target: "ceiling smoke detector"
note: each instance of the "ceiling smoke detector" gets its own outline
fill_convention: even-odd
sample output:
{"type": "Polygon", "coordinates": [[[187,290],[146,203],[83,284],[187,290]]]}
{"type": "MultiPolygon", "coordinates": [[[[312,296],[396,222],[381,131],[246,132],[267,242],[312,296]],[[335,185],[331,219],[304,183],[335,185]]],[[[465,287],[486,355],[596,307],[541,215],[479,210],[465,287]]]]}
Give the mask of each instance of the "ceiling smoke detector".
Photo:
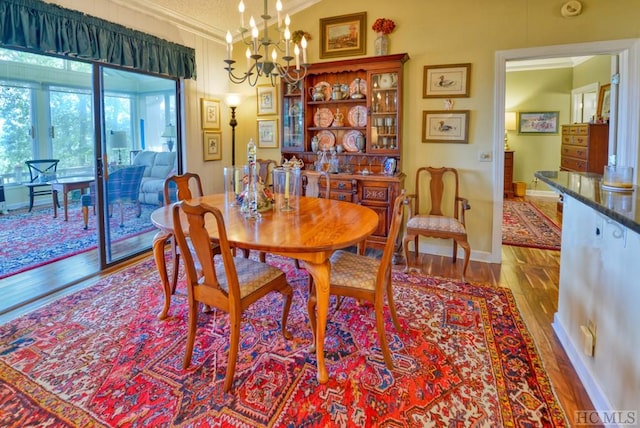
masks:
{"type": "Polygon", "coordinates": [[[563,17],[572,17],[576,16],[580,14],[582,10],[582,3],[577,0],[572,0],[567,2],[563,5],[561,9],[561,13],[563,17]]]}

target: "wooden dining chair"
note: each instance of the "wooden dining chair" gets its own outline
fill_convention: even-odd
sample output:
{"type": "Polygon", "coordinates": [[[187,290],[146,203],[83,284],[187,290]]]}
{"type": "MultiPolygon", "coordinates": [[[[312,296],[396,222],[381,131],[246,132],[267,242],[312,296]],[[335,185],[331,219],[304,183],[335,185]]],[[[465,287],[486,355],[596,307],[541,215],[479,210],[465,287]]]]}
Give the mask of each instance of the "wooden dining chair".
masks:
{"type": "Polygon", "coordinates": [[[409,243],[413,241],[416,261],[419,253],[419,236],[453,240],[453,249],[452,262],[456,262],[458,244],[464,249],[465,256],[462,277],[464,281],[470,258],[470,246],[468,242],[465,221],[465,211],[469,210],[470,206],[467,199],[459,196],[459,180],[457,170],[453,168],[443,167],[439,168],[427,167],[421,167],[416,171],[415,193],[407,196],[409,207],[409,211],[403,243],[406,262],[405,273],[416,269],[411,267],[409,243]],[[428,201],[421,201],[423,196],[428,201]]]}
{"type": "MultiPolygon", "coordinates": [[[[385,333],[384,314],[384,300],[386,295],[390,312],[395,329],[400,333],[401,329],[397,316],[392,291],[392,261],[400,228],[403,221],[405,195],[404,191],[394,200],[391,222],[388,236],[381,259],[371,257],[342,250],[336,251],[331,257],[330,294],[339,297],[349,297],[373,303],[375,313],[377,333],[385,364],[390,369],[394,368],[385,333]]],[[[309,291],[308,310],[311,326],[315,332],[316,326],[316,297],[313,281],[311,281],[309,291]]]]}
{"type": "MultiPolygon", "coordinates": [[[[181,175],[171,175],[165,179],[163,187],[164,204],[169,204],[175,202],[202,196],[204,195],[200,177],[198,174],[188,172],[181,175]]],[[[180,255],[180,251],[173,237],[168,237],[171,246],[172,270],[172,275],[170,280],[171,294],[174,294],[177,285],[179,269],[180,255]]],[[[218,244],[214,242],[212,248],[215,254],[219,254],[219,248],[218,244]]]]}
{"type": "Polygon", "coordinates": [[[224,387],[225,393],[231,389],[238,353],[241,317],[245,309],[258,300],[274,290],[280,293],[285,297],[282,314],[281,329],[283,335],[287,340],[292,337],[286,328],[293,292],[283,271],[268,264],[238,256],[233,257],[227,236],[223,215],[219,209],[205,204],[190,205],[188,200],[174,205],[172,212],[173,225],[181,224],[180,211],[184,212],[188,221],[188,242],[182,227],[175,227],[175,237],[184,259],[187,275],[187,284],[189,308],[187,345],[183,363],[184,370],[190,365],[193,350],[200,303],[229,313],[230,337],[230,345],[224,387]],[[210,218],[214,221],[208,227],[215,227],[219,238],[220,256],[215,256],[210,244],[211,240],[206,223],[210,218]]]}

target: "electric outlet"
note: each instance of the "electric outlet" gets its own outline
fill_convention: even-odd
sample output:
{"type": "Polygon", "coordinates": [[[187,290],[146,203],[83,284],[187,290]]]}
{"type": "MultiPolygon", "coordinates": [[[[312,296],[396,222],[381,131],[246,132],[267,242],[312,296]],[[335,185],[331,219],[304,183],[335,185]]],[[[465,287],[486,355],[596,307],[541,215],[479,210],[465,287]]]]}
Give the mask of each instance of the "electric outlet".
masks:
{"type": "Polygon", "coordinates": [[[493,159],[492,152],[490,151],[479,151],[478,154],[478,160],[481,162],[491,162],[493,159]]]}

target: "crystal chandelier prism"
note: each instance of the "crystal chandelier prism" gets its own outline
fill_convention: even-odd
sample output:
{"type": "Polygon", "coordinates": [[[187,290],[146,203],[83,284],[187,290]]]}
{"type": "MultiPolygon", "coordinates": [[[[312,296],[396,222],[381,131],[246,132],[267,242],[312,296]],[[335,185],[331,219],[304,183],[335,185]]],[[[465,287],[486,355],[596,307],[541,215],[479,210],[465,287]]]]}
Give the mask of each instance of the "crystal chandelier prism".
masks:
{"type": "Polygon", "coordinates": [[[229,30],[226,35],[227,57],[225,70],[227,70],[230,81],[236,84],[247,82],[254,87],[262,77],[269,78],[274,87],[280,79],[289,84],[295,84],[304,78],[307,72],[307,41],[303,36],[299,44],[295,43],[291,40],[291,33],[289,29],[290,21],[289,14],[285,17],[283,26],[281,19],[282,4],[281,0],[277,0],[276,4],[277,22],[277,32],[282,33],[282,37],[274,41],[269,36],[269,22],[272,17],[268,11],[268,0],[264,0],[264,7],[262,17],[264,28],[261,38],[253,16],[249,19],[249,28],[245,28],[244,16],[245,6],[243,0],[241,0],[238,7],[241,24],[239,31],[243,42],[247,46],[245,54],[248,69],[240,74],[236,74],[234,66],[237,62],[231,58],[233,49],[233,38],[229,30]],[[280,63],[278,59],[278,55],[283,55],[280,63]]]}

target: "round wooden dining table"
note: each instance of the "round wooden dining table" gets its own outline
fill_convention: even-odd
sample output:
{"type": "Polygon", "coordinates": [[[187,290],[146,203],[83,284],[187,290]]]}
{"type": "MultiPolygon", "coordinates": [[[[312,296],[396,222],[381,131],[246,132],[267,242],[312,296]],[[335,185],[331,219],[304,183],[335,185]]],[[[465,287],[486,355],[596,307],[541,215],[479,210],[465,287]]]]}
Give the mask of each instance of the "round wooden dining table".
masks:
{"type": "MultiPolygon", "coordinates": [[[[276,208],[262,213],[262,218],[258,220],[245,219],[239,207],[231,205],[225,194],[215,194],[192,199],[188,203],[205,203],[218,208],[223,213],[228,240],[232,247],[277,254],[297,259],[313,278],[317,297],[317,324],[314,336],[318,370],[317,377],[320,383],[326,383],[328,379],[324,358],[324,341],[329,300],[330,270],[329,258],[335,250],[359,244],[377,229],[380,216],[372,209],[353,203],[320,198],[300,197],[296,209],[287,213],[276,208]]],[[[160,275],[166,302],[158,318],[165,319],[170,307],[171,290],[166,269],[165,254],[165,246],[173,233],[172,204],[156,209],[151,216],[151,221],[160,230],[154,238],[153,247],[154,256],[160,275]]],[[[218,238],[214,220],[210,219],[211,223],[207,223],[207,228],[213,241],[218,238]]],[[[188,234],[186,218],[183,218],[182,228],[188,234]]]]}

